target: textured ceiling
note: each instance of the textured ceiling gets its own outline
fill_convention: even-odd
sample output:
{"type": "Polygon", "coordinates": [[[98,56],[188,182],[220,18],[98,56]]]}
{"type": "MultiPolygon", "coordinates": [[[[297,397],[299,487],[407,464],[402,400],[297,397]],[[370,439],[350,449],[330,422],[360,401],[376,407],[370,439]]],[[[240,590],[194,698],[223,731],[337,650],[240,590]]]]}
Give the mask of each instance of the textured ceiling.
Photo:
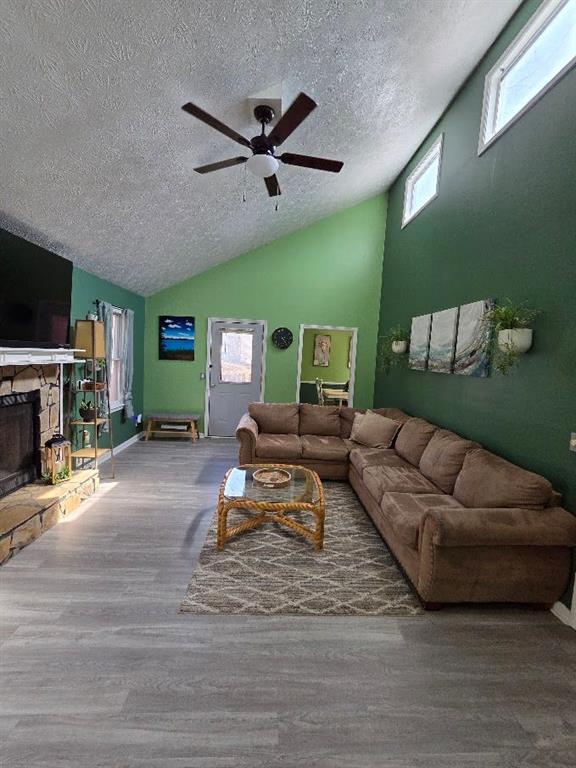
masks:
{"type": "Polygon", "coordinates": [[[72,259],[79,266],[139,293],[149,294],[387,189],[520,2],[515,0],[163,0],[0,0],[0,222],[7,228],[72,259]],[[320,105],[283,146],[284,151],[321,155],[346,162],[339,175],[282,165],[278,174],[283,193],[277,212],[262,183],[239,166],[203,177],[192,172],[193,166],[238,155],[241,147],[180,111],[181,104],[192,100],[250,138],[257,131],[244,102],[247,97],[282,81],[287,103],[302,89],[320,105]]]}

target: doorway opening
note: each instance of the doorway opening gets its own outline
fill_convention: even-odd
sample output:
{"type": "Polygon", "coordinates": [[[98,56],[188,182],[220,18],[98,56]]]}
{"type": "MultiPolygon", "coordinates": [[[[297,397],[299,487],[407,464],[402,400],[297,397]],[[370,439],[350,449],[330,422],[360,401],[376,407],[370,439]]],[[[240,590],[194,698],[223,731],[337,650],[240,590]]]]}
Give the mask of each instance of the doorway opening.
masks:
{"type": "Polygon", "coordinates": [[[358,328],[321,325],[300,325],[296,402],[329,405],[353,406],[357,340],[358,328]]]}

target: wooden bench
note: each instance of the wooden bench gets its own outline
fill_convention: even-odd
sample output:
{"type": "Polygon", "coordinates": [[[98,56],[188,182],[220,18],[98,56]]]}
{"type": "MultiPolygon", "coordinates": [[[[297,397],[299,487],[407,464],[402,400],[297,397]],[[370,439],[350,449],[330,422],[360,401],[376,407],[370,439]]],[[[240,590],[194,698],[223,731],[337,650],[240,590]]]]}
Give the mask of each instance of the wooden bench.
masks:
{"type": "Polygon", "coordinates": [[[148,414],[147,421],[147,425],[145,433],[145,440],[148,441],[152,435],[167,435],[172,436],[185,437],[195,441],[198,439],[198,425],[199,415],[191,413],[161,412],[148,414]],[[180,428],[178,429],[162,428],[162,425],[171,425],[169,426],[181,425],[185,426],[185,429],[180,428]]]}

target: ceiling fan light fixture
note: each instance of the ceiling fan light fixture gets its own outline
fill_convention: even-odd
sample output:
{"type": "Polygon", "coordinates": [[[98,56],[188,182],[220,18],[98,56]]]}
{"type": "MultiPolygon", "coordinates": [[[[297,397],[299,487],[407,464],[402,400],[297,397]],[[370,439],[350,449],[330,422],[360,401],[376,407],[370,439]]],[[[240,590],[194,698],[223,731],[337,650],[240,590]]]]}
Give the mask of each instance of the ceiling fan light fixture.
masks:
{"type": "Polygon", "coordinates": [[[266,178],[275,174],[279,166],[279,163],[274,156],[267,154],[256,154],[249,158],[246,165],[249,171],[256,176],[260,178],[266,178]]]}

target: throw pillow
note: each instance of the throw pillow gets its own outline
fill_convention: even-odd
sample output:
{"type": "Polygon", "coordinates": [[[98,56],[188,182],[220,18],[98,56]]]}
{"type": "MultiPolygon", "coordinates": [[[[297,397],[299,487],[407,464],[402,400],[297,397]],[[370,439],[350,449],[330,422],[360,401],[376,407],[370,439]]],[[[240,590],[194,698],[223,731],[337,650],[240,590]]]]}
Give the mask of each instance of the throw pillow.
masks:
{"type": "Polygon", "coordinates": [[[356,414],[353,423],[350,439],[355,442],[374,448],[390,448],[398,431],[402,425],[400,422],[393,420],[369,410],[364,414],[356,414]]]}

